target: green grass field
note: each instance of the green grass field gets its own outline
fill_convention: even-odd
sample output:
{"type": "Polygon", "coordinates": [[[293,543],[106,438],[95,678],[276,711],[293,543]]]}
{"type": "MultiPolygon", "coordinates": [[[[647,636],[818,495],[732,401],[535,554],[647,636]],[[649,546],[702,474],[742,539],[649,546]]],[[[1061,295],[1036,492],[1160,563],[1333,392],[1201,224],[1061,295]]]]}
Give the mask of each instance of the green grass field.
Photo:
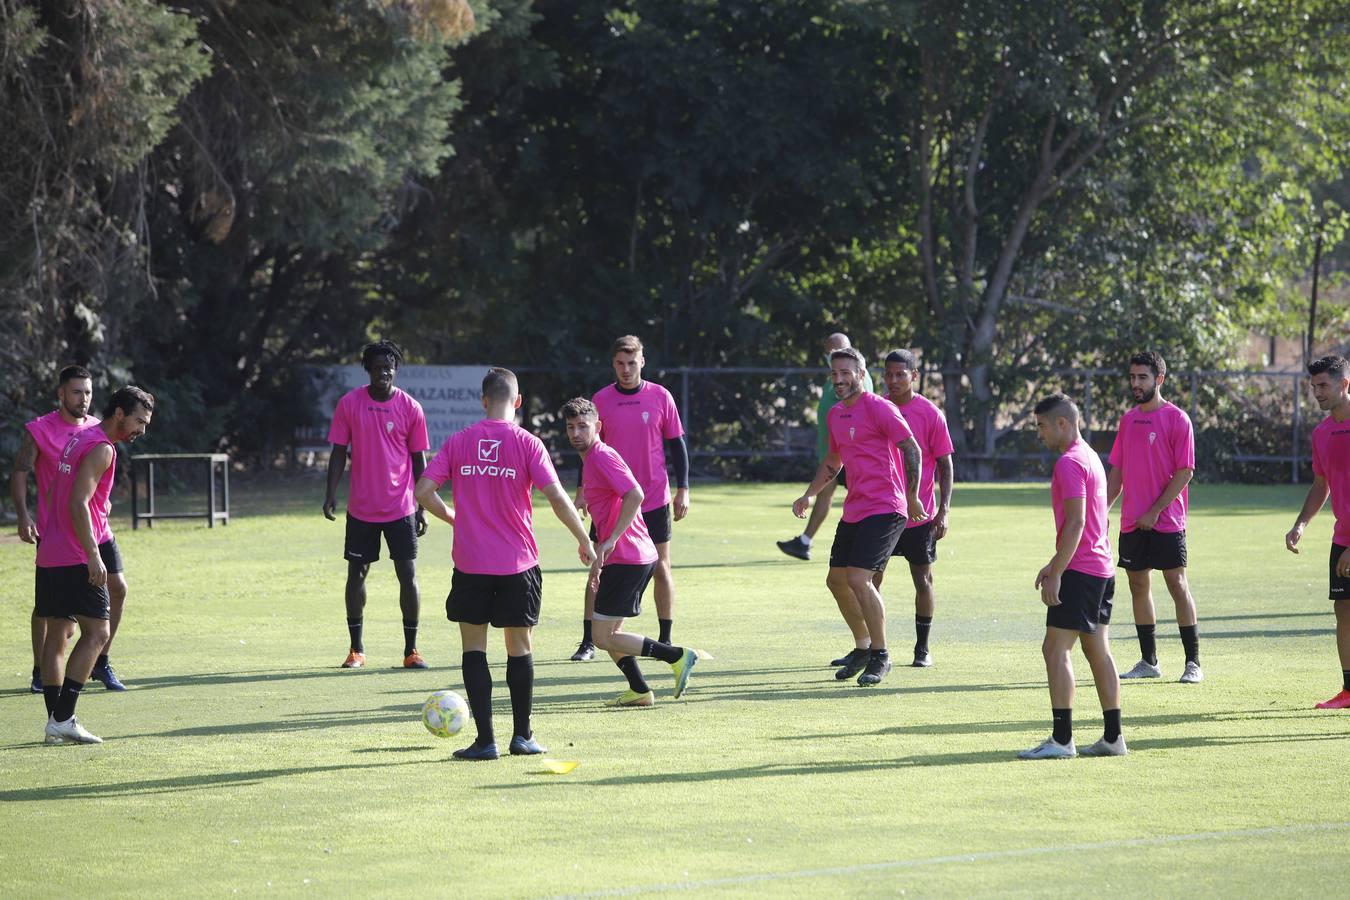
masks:
{"type": "MultiPolygon", "coordinates": [[[[652,710],[609,711],[600,704],[623,686],[612,664],[566,662],[578,639],[582,581],[567,534],[544,508],[537,511],[545,574],[544,620],[536,633],[536,733],[555,758],[581,762],[569,776],[542,775],[537,758],[461,764],[449,758],[472,734],[439,741],[421,727],[418,705],[434,689],[460,686],[458,636],[442,614],[450,573],[450,529],[435,522],[420,551],[425,671],[403,671],[395,577],[387,561],[372,569],[366,631],[368,670],[338,671],[347,644],[342,599],[341,525],[323,520],[318,480],[238,488],[229,528],[172,522],[134,532],[117,520],[132,593],[113,659],[132,690],[117,696],[92,683],[78,714],[107,743],[96,747],[43,747],[41,699],[27,693],[32,549],[11,540],[0,545],[0,895],[299,894],[518,896],[699,892],[706,895],[1174,895],[1339,894],[1350,824],[1342,784],[1350,716],[1310,708],[1340,688],[1325,570],[1331,511],[1316,519],[1297,558],[1281,542],[1305,491],[1295,487],[1195,487],[1189,540],[1206,682],[1180,686],[1181,647],[1159,582],[1162,682],[1127,683],[1122,694],[1128,758],[1023,763],[1014,754],[1049,733],[1049,704],[1039,646],[1045,614],[1031,583],[1053,548],[1046,486],[958,486],[950,536],[941,544],[932,669],[897,668],[878,689],[836,682],[825,663],[851,643],[824,587],[826,547],[808,564],[783,557],[772,544],[798,528],[788,508],[802,485],[695,486],[691,516],[677,527],[674,548],[680,594],[674,639],[710,651],[682,701],[670,701],[668,668],[643,662],[659,698],[652,710]]],[[[899,566],[886,593],[899,658],[912,642],[912,596],[899,566]]],[[[1100,712],[1080,654],[1076,724],[1081,744],[1099,736],[1100,712]]],[[[1122,669],[1138,659],[1124,577],[1119,579],[1114,649],[1122,669]]],[[[491,648],[499,736],[511,732],[500,642],[491,648]]],[[[651,595],[641,625],[656,631],[651,595]]]]}

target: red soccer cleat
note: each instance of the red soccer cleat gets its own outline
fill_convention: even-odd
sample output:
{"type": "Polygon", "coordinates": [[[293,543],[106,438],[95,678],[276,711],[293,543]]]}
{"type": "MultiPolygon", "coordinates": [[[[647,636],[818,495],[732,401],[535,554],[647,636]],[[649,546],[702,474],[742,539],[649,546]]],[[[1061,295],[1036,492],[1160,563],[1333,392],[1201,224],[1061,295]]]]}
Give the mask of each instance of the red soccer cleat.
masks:
{"type": "Polygon", "coordinates": [[[404,668],[415,669],[425,669],[429,667],[424,659],[416,649],[413,649],[411,653],[404,658],[403,665],[404,668]]]}
{"type": "Polygon", "coordinates": [[[1315,704],[1315,709],[1345,709],[1350,708],[1350,691],[1343,690],[1329,700],[1315,704]]]}
{"type": "Polygon", "coordinates": [[[354,649],[352,649],[345,660],[340,667],[347,669],[360,668],[364,667],[366,661],[365,654],[354,649]]]}

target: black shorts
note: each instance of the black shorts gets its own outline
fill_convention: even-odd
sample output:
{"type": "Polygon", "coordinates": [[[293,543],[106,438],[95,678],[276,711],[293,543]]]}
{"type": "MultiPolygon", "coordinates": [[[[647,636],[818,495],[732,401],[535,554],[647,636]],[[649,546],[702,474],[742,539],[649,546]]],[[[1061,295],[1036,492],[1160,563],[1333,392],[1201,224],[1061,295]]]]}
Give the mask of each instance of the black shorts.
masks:
{"type": "Polygon", "coordinates": [[[871,515],[854,523],[839,521],[830,554],[829,566],[834,568],[851,567],[882,571],[892,555],[906,525],[905,517],[897,513],[871,515]]]}
{"type": "Polygon", "coordinates": [[[1153,530],[1138,529],[1118,535],[1118,566],[1129,571],[1159,570],[1163,571],[1187,567],[1186,534],[1184,530],[1177,532],[1160,532],[1153,530]]]}
{"type": "Polygon", "coordinates": [[[496,628],[517,627],[532,627],[538,624],[542,593],[542,572],[537,566],[513,575],[493,575],[465,573],[455,569],[452,574],[452,586],[446,601],[447,618],[452,621],[479,625],[490,624],[496,628]]]}
{"type": "Polygon", "coordinates": [[[1098,577],[1072,570],[1067,570],[1062,574],[1059,594],[1060,606],[1047,607],[1046,626],[1094,634],[1099,625],[1104,626],[1110,623],[1114,593],[1114,577],[1098,577]]]}
{"type": "Polygon", "coordinates": [[[603,566],[593,609],[597,615],[612,618],[630,618],[640,615],[643,594],[654,573],[655,563],[645,564],[615,564],[603,566]]]}
{"type": "Polygon", "coordinates": [[[667,504],[642,513],[643,518],[650,537],[654,544],[670,543],[673,532],[673,517],[672,504],[667,504]]]}
{"type": "Polygon", "coordinates": [[[77,616],[98,619],[109,619],[110,598],[106,587],[95,587],[89,583],[89,573],[86,564],[60,567],[37,567],[35,582],[35,601],[34,612],[38,617],[75,620],[77,616]]]}
{"type": "Polygon", "coordinates": [[[394,561],[415,560],[417,555],[417,543],[415,515],[410,515],[389,522],[375,523],[363,521],[348,514],[346,520],[344,558],[349,561],[367,564],[378,561],[380,557],[380,539],[382,534],[388,546],[390,559],[394,561]]]}
{"type": "Polygon", "coordinates": [[[930,565],[936,561],[937,555],[932,520],[918,525],[907,525],[896,544],[892,556],[903,556],[911,565],[918,566],[930,565]]]}
{"type": "Polygon", "coordinates": [[[1345,600],[1350,599],[1350,578],[1337,575],[1337,563],[1347,547],[1333,543],[1331,548],[1329,566],[1330,585],[1329,590],[1329,600],[1345,600]]]}

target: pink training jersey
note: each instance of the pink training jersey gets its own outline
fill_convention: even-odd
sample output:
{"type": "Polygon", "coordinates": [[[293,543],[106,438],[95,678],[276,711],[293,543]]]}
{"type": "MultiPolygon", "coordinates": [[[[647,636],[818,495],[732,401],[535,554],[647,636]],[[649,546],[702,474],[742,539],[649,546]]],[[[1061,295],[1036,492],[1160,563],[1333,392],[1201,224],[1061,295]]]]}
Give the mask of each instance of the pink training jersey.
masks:
{"type": "Polygon", "coordinates": [[[419,402],[395,386],[388,401],[376,401],[370,395],[367,386],[351,390],[339,400],[327,439],[333,445],[350,446],[351,479],[347,510],[351,516],[362,521],[376,523],[389,522],[411,515],[416,509],[411,454],[430,449],[424,412],[419,402]]]}
{"type": "Polygon", "coordinates": [[[908,527],[925,524],[935,517],[938,506],[936,478],[937,462],[939,458],[951,455],[954,451],[945,417],[936,404],[916,392],[908,403],[897,406],[913,434],[922,454],[920,481],[918,495],[928,513],[927,517],[920,521],[909,521],[908,527]]]}
{"type": "MultiPolygon", "coordinates": [[[[621,512],[623,496],[639,484],[634,475],[616,450],[597,439],[585,457],[582,478],[582,487],[587,506],[594,521],[598,542],[606,542],[612,533],[621,512]]],[[[605,564],[644,565],[657,562],[658,556],[642,516],[638,514],[616,543],[605,564]]]]}
{"type": "Polygon", "coordinates": [[[1331,416],[1327,416],[1314,430],[1311,437],[1313,473],[1324,478],[1330,490],[1332,508],[1335,519],[1333,542],[1338,545],[1350,547],[1350,420],[1338,422],[1331,416]]]}
{"type": "Polygon", "coordinates": [[[906,488],[901,458],[895,446],[914,435],[898,408],[887,399],[871,393],[861,393],[851,407],[841,402],[832,407],[828,415],[830,451],[838,454],[846,471],[848,490],[842,514],[843,522],[856,522],[873,515],[896,513],[907,516],[906,488]]]}
{"type": "Polygon", "coordinates": [[[1064,503],[1066,499],[1085,498],[1084,528],[1076,550],[1066,568],[1097,577],[1113,577],[1115,569],[1108,534],[1108,514],[1105,470],[1098,455],[1080,437],[1055,462],[1051,484],[1051,492],[1057,542],[1064,526],[1064,503]]]}
{"type": "MultiPolygon", "coordinates": [[[[37,553],[37,565],[44,568],[84,565],[88,562],[87,554],[75,531],[69,507],[80,465],[90,452],[104,444],[113,445],[102,427],[85,428],[69,439],[57,458],[56,469],[50,488],[48,513],[37,553]]],[[[88,505],[95,543],[100,545],[113,539],[108,519],[111,507],[111,492],[115,477],[116,455],[114,451],[112,461],[97,483],[88,505]]]]}
{"type": "Polygon", "coordinates": [[[672,500],[663,441],[680,437],[684,432],[677,407],[670,392],[661,386],[644,380],[635,392],[629,393],[612,384],[597,392],[592,399],[600,418],[603,440],[620,455],[644,491],[643,512],[668,505],[672,500]]]}
{"type": "Polygon", "coordinates": [[[57,462],[69,439],[81,431],[98,424],[100,420],[92,415],[85,416],[79,423],[71,424],[65,421],[60,410],[56,410],[27,422],[25,427],[34,440],[37,452],[34,467],[34,471],[37,493],[37,507],[35,521],[40,536],[42,532],[48,493],[57,470],[57,462]]]}
{"type": "MultiPolygon", "coordinates": [[[[1133,532],[1138,518],[1150,509],[1178,469],[1195,467],[1194,435],[1191,421],[1185,412],[1168,401],[1158,409],[1148,413],[1136,407],[1126,412],[1121,418],[1109,459],[1111,465],[1122,471],[1121,533],[1133,532]]],[[[1188,504],[1188,488],[1184,489],[1160,514],[1152,530],[1173,534],[1185,530],[1188,504]]]]}
{"type": "Polygon", "coordinates": [[[513,575],[537,566],[539,558],[532,517],[531,487],[543,488],[558,482],[558,477],[542,441],[511,422],[487,418],[448,437],[422,475],[439,485],[451,481],[455,519],[452,555],[455,569],[468,574],[513,575]]]}

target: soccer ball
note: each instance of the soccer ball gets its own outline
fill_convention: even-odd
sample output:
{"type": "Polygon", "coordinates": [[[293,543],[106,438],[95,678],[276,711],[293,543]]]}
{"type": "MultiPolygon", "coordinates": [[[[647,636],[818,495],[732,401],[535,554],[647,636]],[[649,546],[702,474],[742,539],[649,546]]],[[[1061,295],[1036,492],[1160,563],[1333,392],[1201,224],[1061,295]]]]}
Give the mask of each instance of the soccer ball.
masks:
{"type": "Polygon", "coordinates": [[[458,694],[449,690],[442,690],[434,693],[424,702],[422,709],[422,720],[428,731],[439,737],[446,738],[458,733],[469,719],[470,711],[464,699],[458,694]]]}

